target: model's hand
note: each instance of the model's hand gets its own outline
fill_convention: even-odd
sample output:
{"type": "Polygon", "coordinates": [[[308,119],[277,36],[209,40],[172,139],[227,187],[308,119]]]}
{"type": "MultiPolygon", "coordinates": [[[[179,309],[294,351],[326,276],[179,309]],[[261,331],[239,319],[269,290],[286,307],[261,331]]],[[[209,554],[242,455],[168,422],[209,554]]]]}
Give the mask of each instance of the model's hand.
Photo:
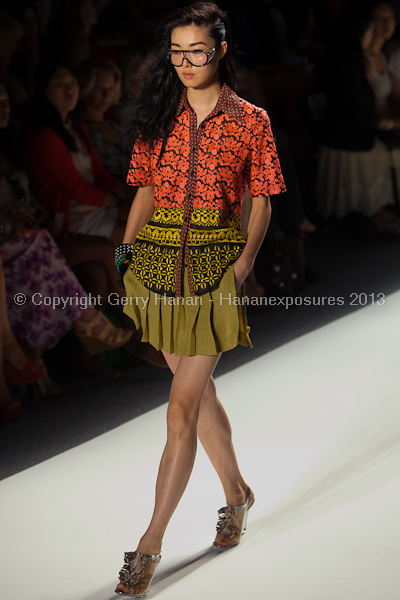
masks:
{"type": "Polygon", "coordinates": [[[244,282],[252,268],[253,264],[250,264],[241,257],[239,257],[233,265],[234,272],[235,278],[235,285],[236,291],[237,293],[244,282]]]}

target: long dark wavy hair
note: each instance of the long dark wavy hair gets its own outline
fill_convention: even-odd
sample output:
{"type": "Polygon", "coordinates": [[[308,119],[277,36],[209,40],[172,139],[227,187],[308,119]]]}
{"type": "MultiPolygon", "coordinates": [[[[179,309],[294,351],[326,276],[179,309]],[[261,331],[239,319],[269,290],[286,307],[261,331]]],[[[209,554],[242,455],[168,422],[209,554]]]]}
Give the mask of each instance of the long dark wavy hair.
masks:
{"type": "Polygon", "coordinates": [[[215,4],[211,2],[197,2],[180,9],[165,17],[156,33],[157,47],[155,57],[149,65],[143,77],[141,94],[138,99],[128,104],[125,114],[124,123],[124,141],[128,149],[131,149],[139,134],[151,147],[157,139],[162,138],[161,157],[177,111],[180,99],[184,86],[178,77],[175,70],[167,60],[167,53],[170,48],[171,34],[175,28],[195,25],[206,30],[208,35],[214,40],[216,47],[227,41],[227,52],[220,62],[219,71],[221,82],[229,85],[232,89],[236,89],[238,84],[237,66],[232,54],[232,40],[227,15],[215,4]]]}

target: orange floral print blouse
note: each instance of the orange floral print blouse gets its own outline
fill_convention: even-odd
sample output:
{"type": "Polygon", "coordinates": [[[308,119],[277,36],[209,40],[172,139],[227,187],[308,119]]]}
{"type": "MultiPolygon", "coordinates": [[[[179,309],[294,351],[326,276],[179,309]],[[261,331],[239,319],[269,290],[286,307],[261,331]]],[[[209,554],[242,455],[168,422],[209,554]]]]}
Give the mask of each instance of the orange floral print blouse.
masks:
{"type": "Polygon", "coordinates": [[[183,92],[175,120],[160,162],[161,140],[156,141],[151,149],[140,137],[134,145],[127,180],[133,186],[155,185],[153,213],[148,223],[137,235],[130,267],[138,280],[147,288],[159,294],[180,297],[184,265],[188,266],[188,276],[191,295],[201,295],[217,288],[223,275],[241,254],[247,241],[240,232],[240,212],[247,185],[252,197],[264,197],[284,192],[285,187],[268,115],[265,111],[238,97],[225,83],[218,101],[213,110],[197,128],[197,116],[188,103],[186,88],[183,92]]]}

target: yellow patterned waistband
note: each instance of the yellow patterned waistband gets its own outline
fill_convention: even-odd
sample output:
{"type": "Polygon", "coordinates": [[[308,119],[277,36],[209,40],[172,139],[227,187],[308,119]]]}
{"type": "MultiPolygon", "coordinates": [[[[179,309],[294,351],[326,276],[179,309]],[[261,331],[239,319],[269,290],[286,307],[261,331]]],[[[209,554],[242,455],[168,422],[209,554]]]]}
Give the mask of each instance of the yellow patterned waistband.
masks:
{"type": "MultiPolygon", "coordinates": [[[[246,240],[239,230],[232,228],[221,228],[205,230],[190,229],[188,243],[189,246],[201,246],[218,243],[246,243],[246,240]]],[[[154,226],[147,224],[138,234],[136,239],[155,243],[164,246],[172,246],[179,247],[181,243],[181,229],[170,227],[167,228],[154,226]]]]}

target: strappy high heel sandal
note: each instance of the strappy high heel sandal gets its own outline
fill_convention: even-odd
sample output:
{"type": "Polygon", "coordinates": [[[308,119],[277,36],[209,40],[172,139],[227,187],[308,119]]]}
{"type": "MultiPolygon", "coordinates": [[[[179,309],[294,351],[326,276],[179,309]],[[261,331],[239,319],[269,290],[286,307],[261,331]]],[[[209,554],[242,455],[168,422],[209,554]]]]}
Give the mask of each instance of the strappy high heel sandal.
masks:
{"type": "Polygon", "coordinates": [[[238,506],[228,506],[221,508],[218,512],[219,518],[217,526],[217,534],[213,545],[218,548],[223,549],[230,548],[238,545],[242,536],[246,529],[247,525],[248,512],[254,504],[255,500],[254,499],[249,507],[250,491],[250,487],[248,487],[245,504],[238,506]]]}
{"type": "Polygon", "coordinates": [[[133,598],[143,598],[147,596],[149,592],[150,586],[152,580],[157,566],[161,559],[161,553],[149,555],[137,551],[133,552],[126,552],[124,555],[124,565],[119,574],[120,582],[125,586],[138,590],[133,593],[128,593],[116,588],[115,593],[120,595],[129,596],[133,598]]]}
{"type": "Polygon", "coordinates": [[[132,336],[133,331],[128,331],[124,329],[114,327],[104,314],[99,311],[90,322],[83,321],[80,317],[76,322],[84,331],[81,332],[74,329],[75,334],[81,342],[90,356],[108,350],[115,349],[127,343],[132,336]],[[93,329],[102,321],[106,321],[104,328],[97,334],[93,334],[93,329]],[[106,340],[113,331],[116,332],[116,338],[111,342],[106,340]]]}

